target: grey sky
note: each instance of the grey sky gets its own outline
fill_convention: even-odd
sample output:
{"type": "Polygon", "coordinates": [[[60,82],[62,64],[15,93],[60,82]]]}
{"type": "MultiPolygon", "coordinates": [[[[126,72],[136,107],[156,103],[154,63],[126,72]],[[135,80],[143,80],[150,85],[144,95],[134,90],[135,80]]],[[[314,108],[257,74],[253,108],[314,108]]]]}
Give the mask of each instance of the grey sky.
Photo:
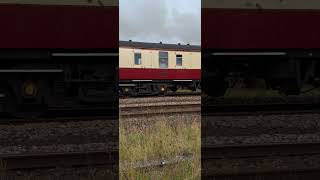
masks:
{"type": "Polygon", "coordinates": [[[155,42],[172,43],[195,44],[199,45],[201,42],[201,0],[120,0],[120,40],[128,40],[148,42],[155,42]]]}

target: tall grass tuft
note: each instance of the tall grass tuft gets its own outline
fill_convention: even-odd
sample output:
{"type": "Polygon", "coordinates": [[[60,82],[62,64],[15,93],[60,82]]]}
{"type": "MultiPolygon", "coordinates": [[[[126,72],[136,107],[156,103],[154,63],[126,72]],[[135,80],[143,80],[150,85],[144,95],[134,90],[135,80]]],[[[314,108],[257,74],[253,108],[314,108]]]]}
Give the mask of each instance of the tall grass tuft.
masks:
{"type": "Polygon", "coordinates": [[[151,119],[146,117],[141,119],[132,120],[128,119],[122,119],[120,122],[120,178],[123,179],[200,179],[200,155],[201,151],[200,122],[200,115],[179,115],[170,117],[162,116],[156,117],[151,119]],[[139,169],[135,168],[142,162],[148,162],[161,159],[168,159],[180,156],[193,157],[193,158],[174,164],[168,166],[158,167],[154,167],[139,169]]]}

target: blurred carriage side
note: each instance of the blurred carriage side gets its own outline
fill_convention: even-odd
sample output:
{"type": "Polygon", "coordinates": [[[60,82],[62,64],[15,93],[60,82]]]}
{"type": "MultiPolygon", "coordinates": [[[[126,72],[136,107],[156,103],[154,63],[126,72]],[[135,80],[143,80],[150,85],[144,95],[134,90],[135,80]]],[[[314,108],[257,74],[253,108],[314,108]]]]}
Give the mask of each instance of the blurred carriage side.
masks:
{"type": "Polygon", "coordinates": [[[175,44],[152,43],[125,41],[120,41],[119,47],[120,45],[119,57],[120,61],[119,68],[120,90],[120,94],[133,96],[140,95],[153,95],[166,94],[169,92],[176,92],[183,89],[185,90],[194,91],[200,90],[201,66],[201,51],[200,46],[175,44]]]}
{"type": "Polygon", "coordinates": [[[77,108],[84,109],[94,106],[107,107],[100,104],[115,104],[116,110],[118,95],[117,91],[118,77],[118,39],[119,29],[118,0],[81,1],[71,0],[60,1],[56,0],[17,0],[13,1],[5,0],[0,2],[0,19],[1,23],[0,36],[1,40],[0,47],[0,110],[15,116],[37,116],[44,113],[50,109],[73,109],[77,108]]]}
{"type": "Polygon", "coordinates": [[[315,22],[320,16],[320,2],[315,0],[298,1],[296,0],[248,0],[240,1],[226,0],[222,1],[218,0],[202,0],[202,47],[203,91],[210,96],[224,96],[226,91],[232,84],[231,82],[238,78],[242,78],[248,81],[259,78],[264,80],[268,88],[276,90],[281,94],[288,95],[298,95],[302,93],[302,88],[307,85],[315,87],[319,87],[320,79],[320,35],[319,37],[320,26],[315,22]]]}

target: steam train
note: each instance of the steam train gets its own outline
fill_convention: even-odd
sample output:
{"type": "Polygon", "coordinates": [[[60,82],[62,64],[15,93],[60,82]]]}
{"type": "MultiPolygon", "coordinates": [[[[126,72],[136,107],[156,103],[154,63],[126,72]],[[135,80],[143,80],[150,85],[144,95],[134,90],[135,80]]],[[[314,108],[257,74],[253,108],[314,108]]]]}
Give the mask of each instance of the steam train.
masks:
{"type": "Polygon", "coordinates": [[[174,92],[180,89],[185,89],[193,91],[200,90],[201,68],[201,51],[200,46],[175,44],[151,43],[127,41],[120,41],[119,46],[120,46],[119,53],[119,77],[120,83],[119,87],[121,95],[135,96],[146,95],[166,95],[169,91],[174,92]]]}
{"type": "Polygon", "coordinates": [[[297,95],[301,94],[303,85],[309,85],[314,88],[318,88],[320,84],[320,65],[319,61],[320,57],[320,25],[316,23],[320,17],[320,2],[312,0],[299,1],[295,0],[245,0],[241,1],[227,0],[202,0],[202,77],[203,85],[202,90],[207,94],[211,96],[223,96],[234,80],[238,78],[243,78],[247,83],[256,78],[264,79],[267,88],[275,90],[284,95],[297,95]]]}
{"type": "Polygon", "coordinates": [[[85,109],[99,107],[112,107],[117,108],[118,96],[117,88],[118,82],[118,14],[118,0],[91,0],[85,1],[65,0],[61,1],[57,0],[2,0],[0,4],[0,20],[1,24],[0,35],[0,111],[15,116],[37,116],[46,112],[51,109],[85,109]]]}

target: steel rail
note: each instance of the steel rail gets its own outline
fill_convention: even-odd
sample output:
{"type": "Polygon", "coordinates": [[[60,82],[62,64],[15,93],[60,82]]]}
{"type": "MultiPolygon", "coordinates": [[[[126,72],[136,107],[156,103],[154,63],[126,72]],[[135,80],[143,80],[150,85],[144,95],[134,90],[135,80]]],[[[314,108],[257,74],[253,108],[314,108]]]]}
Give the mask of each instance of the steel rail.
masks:
{"type": "Polygon", "coordinates": [[[8,116],[7,114],[0,114],[0,125],[4,125],[11,124],[11,125],[38,123],[62,122],[81,121],[105,120],[113,121],[114,120],[118,120],[119,118],[118,110],[114,109],[96,108],[98,109],[90,109],[82,110],[80,111],[76,109],[68,110],[59,110],[57,109],[53,110],[49,110],[45,115],[37,117],[22,117],[20,118],[8,116]]]}
{"type": "Polygon", "coordinates": [[[200,97],[201,93],[202,92],[170,92],[166,94],[156,95],[141,95],[133,96],[133,97],[122,95],[124,94],[122,94],[118,96],[122,99],[129,99],[138,98],[155,97],[165,97],[178,96],[176,97],[183,96],[192,96],[199,95],[200,97]]]}
{"type": "Polygon", "coordinates": [[[201,111],[201,107],[200,103],[195,103],[191,104],[178,104],[168,105],[164,105],[158,106],[160,105],[140,106],[136,106],[126,107],[120,108],[120,117],[125,118],[145,116],[156,116],[160,115],[177,114],[179,114],[200,113],[201,111]]]}
{"type": "Polygon", "coordinates": [[[215,116],[235,116],[262,115],[277,115],[284,114],[282,115],[289,114],[315,114],[320,113],[320,104],[315,104],[309,103],[311,104],[303,103],[305,104],[299,103],[296,104],[265,104],[245,105],[241,104],[237,105],[202,105],[201,108],[202,116],[208,116],[206,117],[215,116]]]}
{"type": "Polygon", "coordinates": [[[62,167],[75,167],[98,166],[103,166],[108,167],[117,166],[119,156],[118,151],[108,152],[103,152],[99,151],[97,152],[84,152],[62,153],[50,153],[28,154],[18,154],[4,155],[0,155],[0,160],[1,164],[0,169],[2,171],[14,170],[31,169],[46,169],[62,167]]]}
{"type": "Polygon", "coordinates": [[[299,172],[320,171],[320,142],[318,143],[300,143],[278,144],[265,144],[247,145],[225,146],[221,146],[217,147],[213,146],[202,146],[202,153],[201,155],[203,171],[203,176],[220,177],[247,176],[254,176],[268,174],[284,174],[290,172],[299,172]]]}
{"type": "Polygon", "coordinates": [[[295,155],[316,154],[320,154],[320,142],[318,143],[286,143],[278,144],[280,143],[270,144],[247,144],[242,145],[210,146],[203,144],[201,148],[202,153],[209,155],[202,158],[210,159],[233,158],[237,158],[242,157],[240,158],[257,157],[263,157],[267,155],[295,155]]]}

